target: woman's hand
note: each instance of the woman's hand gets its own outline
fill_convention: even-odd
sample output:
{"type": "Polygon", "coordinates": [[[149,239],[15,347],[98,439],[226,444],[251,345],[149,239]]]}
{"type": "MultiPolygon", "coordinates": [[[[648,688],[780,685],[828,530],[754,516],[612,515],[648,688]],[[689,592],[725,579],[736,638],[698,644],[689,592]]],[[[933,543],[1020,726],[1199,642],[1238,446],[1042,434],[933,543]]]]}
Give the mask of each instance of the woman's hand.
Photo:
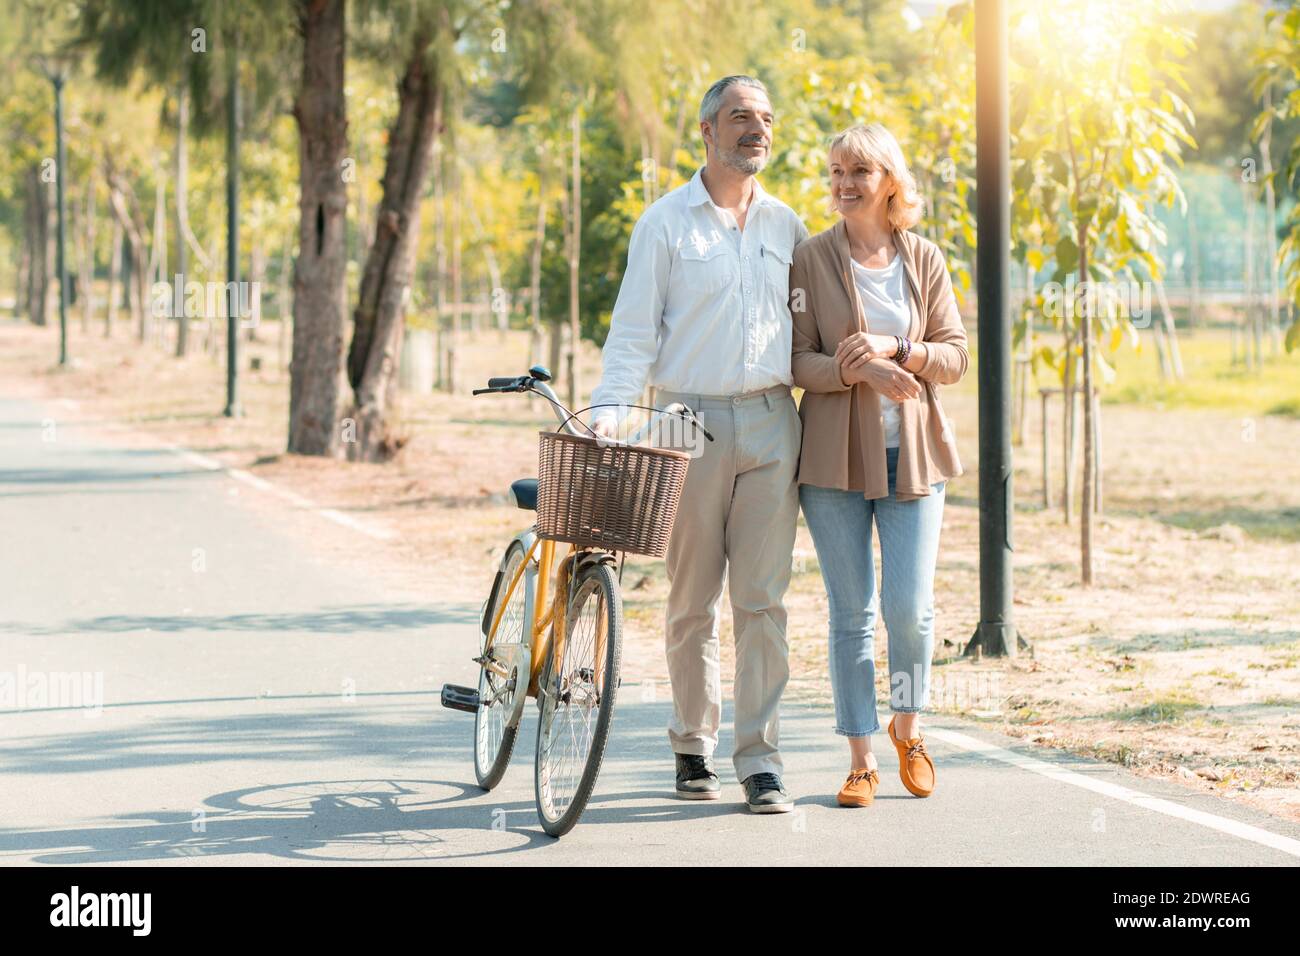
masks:
{"type": "Polygon", "coordinates": [[[841,375],[846,384],[861,382],[888,398],[898,402],[919,397],[921,393],[921,385],[915,376],[890,359],[874,359],[856,367],[841,367],[841,375]]]}
{"type": "Polygon", "coordinates": [[[854,332],[839,343],[835,355],[836,360],[840,363],[842,370],[859,367],[874,358],[890,358],[896,353],[898,346],[897,339],[891,335],[874,334],[866,332],[854,332]]]}

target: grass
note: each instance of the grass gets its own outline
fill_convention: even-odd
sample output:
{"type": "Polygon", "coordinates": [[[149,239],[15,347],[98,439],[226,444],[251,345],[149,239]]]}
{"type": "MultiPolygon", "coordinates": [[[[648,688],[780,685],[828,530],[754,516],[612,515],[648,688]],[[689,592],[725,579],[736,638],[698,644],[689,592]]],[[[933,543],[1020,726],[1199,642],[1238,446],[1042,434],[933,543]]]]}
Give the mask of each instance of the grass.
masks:
{"type": "Polygon", "coordinates": [[[1278,415],[1300,418],[1300,352],[1270,356],[1270,344],[1265,343],[1263,368],[1256,372],[1232,365],[1229,333],[1223,328],[1180,332],[1179,342],[1185,374],[1183,381],[1173,382],[1161,379],[1153,334],[1145,330],[1140,333],[1140,343],[1137,349],[1122,345],[1116,354],[1106,353],[1106,358],[1116,369],[1114,384],[1105,388],[1103,398],[1108,403],[1126,403],[1195,409],[1209,409],[1243,415],[1278,415]]]}
{"type": "Polygon", "coordinates": [[[1155,695],[1149,702],[1143,705],[1114,712],[1110,717],[1116,720],[1163,724],[1172,723],[1180,720],[1190,711],[1201,709],[1204,705],[1189,694],[1175,691],[1155,695]]]}
{"type": "MultiPolygon", "coordinates": [[[[1223,507],[1204,511],[1179,511],[1163,515],[1160,519],[1171,525],[1193,531],[1201,532],[1227,524],[1239,527],[1243,533],[1257,540],[1268,540],[1284,542],[1300,542],[1300,508],[1257,509],[1246,507],[1223,507]]],[[[1232,616],[1237,620],[1252,620],[1257,618],[1248,614],[1240,613],[1232,616]]]]}

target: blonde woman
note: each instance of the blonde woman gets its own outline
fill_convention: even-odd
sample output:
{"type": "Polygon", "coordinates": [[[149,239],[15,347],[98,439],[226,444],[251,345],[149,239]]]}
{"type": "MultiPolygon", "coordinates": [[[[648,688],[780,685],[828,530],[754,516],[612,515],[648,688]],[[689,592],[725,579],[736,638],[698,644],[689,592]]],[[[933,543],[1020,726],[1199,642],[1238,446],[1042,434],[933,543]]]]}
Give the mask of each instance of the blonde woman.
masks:
{"type": "Polygon", "coordinates": [[[880,606],[887,630],[891,720],[886,731],[898,754],[901,782],[916,797],[928,796],[935,788],[935,769],[920,730],[919,715],[929,701],[933,629],[933,585],[946,481],[962,472],[952,433],[939,403],[938,386],[958,382],[968,369],[967,343],[942,251],[932,242],[908,230],[919,221],[924,207],[897,140],[881,124],[857,125],[833,137],[827,154],[832,207],[841,217],[832,227],[802,242],[794,252],[790,281],[793,328],[792,376],[804,393],[800,408],[803,436],[798,478],[800,502],[817,551],[829,604],[829,662],[838,734],[848,739],[851,772],[836,798],[841,806],[868,806],[880,782],[870,735],[879,732],[875,690],[876,575],[872,550],[872,524],[880,534],[882,570],[880,606]]]}

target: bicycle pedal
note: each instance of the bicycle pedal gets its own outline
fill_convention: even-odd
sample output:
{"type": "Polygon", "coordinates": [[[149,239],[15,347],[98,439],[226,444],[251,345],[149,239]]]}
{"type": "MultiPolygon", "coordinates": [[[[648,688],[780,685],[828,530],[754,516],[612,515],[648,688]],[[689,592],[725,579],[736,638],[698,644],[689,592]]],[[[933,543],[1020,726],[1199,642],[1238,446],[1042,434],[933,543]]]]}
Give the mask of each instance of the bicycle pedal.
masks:
{"type": "Polygon", "coordinates": [[[479,694],[476,689],[452,684],[444,684],[441,693],[441,702],[442,706],[475,714],[479,708],[480,702],[479,694]]]}

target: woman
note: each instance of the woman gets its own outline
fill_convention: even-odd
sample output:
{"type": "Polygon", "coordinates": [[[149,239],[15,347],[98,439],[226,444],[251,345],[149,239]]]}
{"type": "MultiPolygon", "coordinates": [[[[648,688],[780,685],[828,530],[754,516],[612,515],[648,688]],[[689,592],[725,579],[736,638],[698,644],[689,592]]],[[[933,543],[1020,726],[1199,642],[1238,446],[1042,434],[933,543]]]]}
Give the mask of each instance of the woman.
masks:
{"type": "Polygon", "coordinates": [[[880,123],[850,128],[832,138],[828,155],[832,207],[840,216],[838,223],[795,248],[790,280],[793,333],[792,375],[802,389],[803,438],[798,479],[801,505],[816,548],[829,601],[829,657],[837,733],[848,738],[851,773],[836,798],[842,806],[869,806],[880,783],[870,735],[880,730],[876,709],[874,647],[876,577],[872,552],[872,521],[880,533],[882,569],[881,607],[888,634],[892,718],[887,732],[898,753],[902,785],[918,798],[931,794],[936,774],[919,728],[919,712],[928,704],[933,636],[933,584],[946,480],[962,473],[953,435],[939,403],[938,385],[956,383],[968,369],[967,342],[942,252],[934,243],[907,230],[919,220],[923,205],[896,139],[880,123]]]}

